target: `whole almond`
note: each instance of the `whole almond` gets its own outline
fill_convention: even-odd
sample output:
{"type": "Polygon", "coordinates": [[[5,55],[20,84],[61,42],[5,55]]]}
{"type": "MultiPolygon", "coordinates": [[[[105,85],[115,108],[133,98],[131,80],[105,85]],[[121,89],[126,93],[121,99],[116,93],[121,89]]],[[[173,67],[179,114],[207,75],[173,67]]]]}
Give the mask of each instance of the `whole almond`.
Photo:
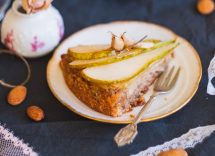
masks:
{"type": "Polygon", "coordinates": [[[44,112],[40,107],[36,106],[29,106],[27,109],[27,113],[28,117],[34,121],[39,121],[43,120],[45,116],[44,112]]]}
{"type": "Polygon", "coordinates": [[[20,104],[25,100],[27,93],[27,88],[24,86],[18,86],[14,88],[9,92],[7,99],[9,104],[15,106],[20,104]]]}
{"type": "Polygon", "coordinates": [[[185,150],[181,149],[174,149],[172,150],[167,151],[163,152],[162,152],[156,156],[188,156],[187,152],[185,150]]]}
{"type": "Polygon", "coordinates": [[[198,0],[197,7],[198,11],[202,14],[206,14],[205,15],[212,13],[214,11],[215,5],[213,0],[198,0]]]}
{"type": "Polygon", "coordinates": [[[118,52],[124,49],[125,45],[123,39],[121,37],[115,36],[113,33],[112,36],[111,46],[114,50],[118,52]]]}

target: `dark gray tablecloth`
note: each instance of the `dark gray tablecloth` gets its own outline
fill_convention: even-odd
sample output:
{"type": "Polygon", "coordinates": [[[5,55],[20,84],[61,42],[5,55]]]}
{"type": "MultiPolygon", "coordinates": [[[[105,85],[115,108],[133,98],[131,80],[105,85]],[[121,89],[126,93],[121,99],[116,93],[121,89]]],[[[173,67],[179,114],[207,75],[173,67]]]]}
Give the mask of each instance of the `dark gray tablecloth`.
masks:
{"type": "MultiPolygon", "coordinates": [[[[65,37],[87,26],[99,23],[103,23],[118,20],[134,20],[147,21],[163,25],[170,28],[178,34],[190,41],[197,50],[201,58],[203,67],[203,76],[197,93],[188,105],[173,115],[158,121],[140,124],[139,129],[139,134],[133,144],[119,149],[114,145],[113,138],[116,133],[123,125],[115,125],[95,122],[81,117],[71,112],[58,102],[49,90],[46,80],[46,66],[52,54],[38,59],[30,59],[29,62],[32,68],[32,77],[28,85],[28,98],[24,103],[16,108],[8,105],[6,101],[6,96],[9,90],[0,86],[0,123],[6,123],[8,128],[14,130],[15,135],[19,136],[31,145],[42,155],[48,156],[71,155],[87,155],[92,156],[96,155],[100,156],[105,155],[127,155],[134,154],[151,146],[157,145],[180,135],[186,132],[191,128],[215,123],[215,96],[210,96],[206,94],[207,77],[207,68],[212,57],[213,57],[215,48],[215,13],[208,16],[202,16],[195,10],[196,0],[63,0],[55,0],[54,4],[60,11],[64,17],[66,29],[65,37]],[[46,111],[46,118],[43,122],[35,123],[29,120],[24,112],[27,106],[33,104],[41,106],[46,111]]],[[[25,71],[22,64],[14,58],[0,55],[0,78],[4,78],[13,82],[20,82],[24,77],[25,71]]],[[[202,143],[189,151],[190,156],[202,156],[215,155],[215,133],[209,138],[202,143]]]]}

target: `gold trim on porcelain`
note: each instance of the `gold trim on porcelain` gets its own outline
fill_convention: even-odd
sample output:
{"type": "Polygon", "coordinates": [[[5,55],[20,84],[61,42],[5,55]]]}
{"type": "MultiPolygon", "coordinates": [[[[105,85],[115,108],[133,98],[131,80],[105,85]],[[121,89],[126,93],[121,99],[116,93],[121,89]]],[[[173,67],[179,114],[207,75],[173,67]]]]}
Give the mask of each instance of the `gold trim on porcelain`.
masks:
{"type": "MultiPolygon", "coordinates": [[[[179,103],[183,103],[180,106],[169,112],[165,113],[161,115],[143,119],[142,118],[141,122],[147,122],[157,120],[168,116],[178,111],[186,105],[192,98],[195,94],[198,88],[199,84],[201,80],[202,74],[202,66],[200,58],[197,52],[189,42],[185,39],[181,37],[179,38],[181,39],[188,43],[189,47],[190,46],[195,57],[198,62],[198,68],[199,66],[198,74],[198,78],[193,89],[191,93],[186,99],[179,103]]],[[[55,50],[55,51],[52,58],[50,60],[47,67],[47,77],[48,85],[51,91],[56,98],[64,105],[69,109],[75,113],[86,118],[97,121],[102,122],[117,124],[126,124],[131,123],[132,120],[115,121],[111,120],[102,119],[89,116],[85,114],[81,113],[73,108],[68,104],[61,100],[59,96],[57,95],[52,87],[50,82],[49,71],[50,71],[49,69],[56,54],[56,50],[57,51],[59,47],[55,50]]],[[[160,28],[165,29],[165,30],[170,32],[171,33],[175,36],[179,36],[167,28],[164,27],[156,24],[138,21],[116,21],[114,22],[103,24],[99,24],[88,27],[81,30],[75,33],[69,37],[65,40],[62,42],[65,42],[73,36],[74,36],[82,31],[86,31],[84,30],[89,29],[96,27],[98,27],[104,25],[118,23],[138,23],[150,25],[160,28]]]]}

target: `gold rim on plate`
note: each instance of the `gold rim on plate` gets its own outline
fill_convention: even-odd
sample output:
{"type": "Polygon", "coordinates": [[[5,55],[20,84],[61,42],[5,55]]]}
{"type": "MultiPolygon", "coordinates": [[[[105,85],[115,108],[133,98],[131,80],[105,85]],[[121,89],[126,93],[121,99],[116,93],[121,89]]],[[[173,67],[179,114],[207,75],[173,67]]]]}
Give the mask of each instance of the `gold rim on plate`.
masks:
{"type": "MultiPolygon", "coordinates": [[[[181,37],[179,38],[185,41],[192,50],[193,53],[195,57],[198,62],[198,78],[193,89],[191,93],[187,98],[183,100],[182,104],[173,110],[168,112],[161,115],[143,119],[142,118],[141,122],[147,122],[157,120],[168,116],[178,111],[186,105],[192,98],[195,94],[198,89],[200,81],[201,81],[202,73],[202,66],[200,58],[197,52],[189,42],[185,39],[181,37]]],[[[54,61],[54,56],[55,58],[56,53],[60,47],[59,45],[58,47],[55,51],[52,57],[48,63],[47,68],[47,79],[48,85],[51,91],[56,98],[65,106],[70,110],[75,113],[86,118],[97,121],[101,122],[117,124],[126,124],[131,123],[132,120],[115,121],[111,120],[96,118],[82,113],[78,111],[73,108],[67,103],[64,102],[55,92],[50,82],[49,72],[51,67],[52,61],[54,61]]],[[[167,28],[163,26],[151,23],[144,22],[140,21],[116,21],[108,23],[107,23],[90,26],[79,31],[73,34],[66,39],[60,44],[62,44],[68,40],[72,37],[83,31],[84,31],[97,27],[110,24],[121,23],[134,23],[145,24],[160,28],[165,29],[163,30],[168,31],[175,36],[179,36],[174,33],[174,32],[167,28]]]]}

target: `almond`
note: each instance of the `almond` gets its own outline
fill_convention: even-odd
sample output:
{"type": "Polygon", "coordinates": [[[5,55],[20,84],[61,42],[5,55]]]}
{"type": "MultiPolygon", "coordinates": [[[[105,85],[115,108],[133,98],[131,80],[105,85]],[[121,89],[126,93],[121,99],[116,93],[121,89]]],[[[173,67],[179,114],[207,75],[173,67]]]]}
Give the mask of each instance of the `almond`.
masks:
{"type": "Polygon", "coordinates": [[[117,36],[113,34],[112,33],[112,37],[111,46],[114,50],[118,52],[123,50],[125,45],[123,39],[122,38],[117,36]]]}
{"type": "Polygon", "coordinates": [[[8,97],[7,99],[9,104],[15,106],[20,104],[25,100],[27,93],[27,88],[24,86],[18,86],[14,88],[9,92],[8,97]]]}
{"type": "Polygon", "coordinates": [[[174,149],[172,150],[167,151],[163,152],[162,152],[156,156],[188,156],[187,152],[185,150],[181,149],[174,149]]]}
{"type": "Polygon", "coordinates": [[[28,117],[34,121],[39,121],[43,120],[45,116],[44,112],[40,107],[36,106],[29,106],[27,109],[27,113],[28,117]]]}
{"type": "Polygon", "coordinates": [[[213,0],[199,0],[197,4],[197,7],[198,11],[202,14],[206,14],[204,15],[212,13],[214,10],[215,5],[214,4],[213,0]]]}
{"type": "Polygon", "coordinates": [[[131,46],[135,44],[135,42],[134,41],[129,39],[130,38],[127,38],[125,34],[127,33],[123,33],[121,37],[124,42],[126,48],[131,46]]]}

